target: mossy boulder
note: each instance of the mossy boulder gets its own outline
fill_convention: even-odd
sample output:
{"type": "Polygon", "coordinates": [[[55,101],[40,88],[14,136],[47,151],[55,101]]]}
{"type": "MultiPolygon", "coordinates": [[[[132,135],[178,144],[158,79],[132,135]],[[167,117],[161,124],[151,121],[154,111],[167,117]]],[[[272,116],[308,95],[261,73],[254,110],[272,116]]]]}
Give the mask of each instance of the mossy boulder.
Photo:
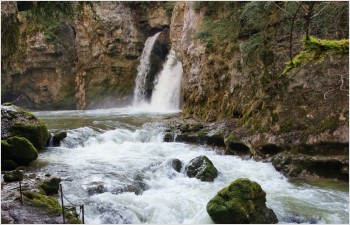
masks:
{"type": "Polygon", "coordinates": [[[17,164],[20,165],[27,165],[38,157],[38,152],[37,150],[30,141],[23,137],[19,137],[15,136],[16,137],[12,137],[5,140],[1,140],[1,154],[2,160],[11,160],[17,164]]]}
{"type": "Polygon", "coordinates": [[[1,136],[2,140],[15,136],[25,137],[27,139],[34,145],[36,149],[40,150],[44,148],[48,139],[50,136],[48,129],[44,122],[43,122],[37,118],[31,113],[17,106],[10,104],[3,104],[1,108],[1,120],[2,124],[1,129],[1,136]]]}
{"type": "Polygon", "coordinates": [[[39,186],[42,188],[46,195],[51,195],[58,194],[59,186],[60,181],[61,183],[61,179],[56,177],[52,177],[54,178],[48,179],[42,182],[39,186]]]}
{"type": "Polygon", "coordinates": [[[191,178],[194,177],[201,180],[201,181],[212,182],[214,181],[218,174],[217,170],[211,161],[205,156],[200,156],[193,159],[186,165],[185,170],[186,175],[191,178]]]}
{"type": "Polygon", "coordinates": [[[278,222],[276,215],[272,210],[266,207],[266,193],[262,190],[261,186],[257,183],[248,179],[239,178],[233,182],[227,187],[219,191],[215,197],[211,199],[207,205],[207,211],[212,220],[216,223],[223,224],[270,224],[278,222]]]}

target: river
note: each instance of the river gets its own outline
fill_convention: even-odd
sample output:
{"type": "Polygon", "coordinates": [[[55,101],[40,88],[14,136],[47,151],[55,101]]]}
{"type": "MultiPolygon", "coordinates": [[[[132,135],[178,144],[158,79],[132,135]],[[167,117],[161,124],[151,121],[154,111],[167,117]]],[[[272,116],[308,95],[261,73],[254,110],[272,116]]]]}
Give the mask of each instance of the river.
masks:
{"type": "MultiPolygon", "coordinates": [[[[307,223],[349,223],[349,189],[347,183],[325,180],[304,181],[300,180],[293,181],[288,179],[274,169],[270,163],[255,162],[254,160],[243,160],[238,157],[216,154],[212,147],[201,145],[194,145],[174,142],[170,143],[163,142],[163,133],[166,128],[162,123],[165,119],[179,115],[179,111],[152,112],[148,110],[129,107],[123,108],[77,111],[51,111],[33,112],[36,116],[44,121],[50,129],[67,129],[68,135],[60,147],[49,147],[39,154],[39,158],[31,164],[31,170],[38,172],[45,172],[63,179],[62,184],[66,198],[72,203],[78,205],[85,204],[85,223],[140,223],[165,224],[194,223],[198,224],[213,223],[206,211],[206,204],[218,191],[227,186],[237,178],[248,178],[259,183],[266,192],[267,206],[275,212],[280,223],[302,222],[307,223]],[[183,173],[184,167],[190,160],[201,155],[206,155],[213,163],[220,173],[214,182],[202,182],[194,178],[189,178],[183,173]],[[184,166],[180,172],[176,172],[171,166],[171,159],[180,159],[184,166]]],[[[65,205],[70,203],[65,200],[65,205]]]]}

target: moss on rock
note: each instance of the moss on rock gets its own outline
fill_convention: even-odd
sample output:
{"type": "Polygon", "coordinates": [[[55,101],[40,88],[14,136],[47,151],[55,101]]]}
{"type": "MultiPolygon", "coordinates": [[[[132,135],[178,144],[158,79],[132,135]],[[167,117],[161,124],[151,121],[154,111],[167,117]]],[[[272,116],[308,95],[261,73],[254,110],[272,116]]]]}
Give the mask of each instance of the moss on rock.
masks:
{"type": "Polygon", "coordinates": [[[217,195],[208,202],[207,207],[207,212],[215,223],[228,224],[237,224],[258,223],[256,224],[265,223],[278,223],[277,218],[273,211],[266,207],[266,194],[258,183],[246,179],[240,178],[231,183],[229,186],[219,191],[217,195]]]}
{"type": "Polygon", "coordinates": [[[30,191],[26,191],[22,193],[25,196],[24,200],[27,204],[32,205],[36,207],[41,208],[46,212],[49,214],[56,214],[61,212],[61,207],[56,197],[51,196],[47,196],[36,192],[30,191]]]}
{"type": "Polygon", "coordinates": [[[15,136],[16,137],[12,137],[5,140],[1,140],[1,156],[3,160],[11,160],[16,163],[20,165],[26,165],[37,158],[38,156],[38,152],[36,148],[34,147],[30,141],[23,137],[19,137],[15,136]]]}
{"type": "Polygon", "coordinates": [[[1,111],[2,129],[2,139],[4,139],[15,136],[25,137],[27,139],[34,145],[36,149],[40,150],[44,148],[48,139],[50,135],[47,127],[44,122],[43,122],[37,118],[31,113],[21,108],[14,105],[10,105],[6,104],[8,105],[2,107],[1,111]]]}

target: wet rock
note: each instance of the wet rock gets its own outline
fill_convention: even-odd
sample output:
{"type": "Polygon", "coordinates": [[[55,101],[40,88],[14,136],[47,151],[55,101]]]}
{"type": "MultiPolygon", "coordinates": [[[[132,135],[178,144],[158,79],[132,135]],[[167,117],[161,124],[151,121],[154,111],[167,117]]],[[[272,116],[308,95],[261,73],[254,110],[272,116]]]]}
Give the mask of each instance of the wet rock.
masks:
{"type": "Polygon", "coordinates": [[[215,223],[224,224],[270,224],[278,222],[276,215],[272,210],[266,207],[266,194],[258,183],[245,179],[240,178],[231,183],[229,186],[219,191],[216,196],[209,201],[206,208],[209,215],[215,223]]]}
{"type": "Polygon", "coordinates": [[[60,181],[61,183],[61,179],[56,177],[52,177],[54,178],[48,179],[42,182],[39,186],[42,188],[46,195],[51,195],[58,194],[59,186],[60,181]]]}
{"type": "Polygon", "coordinates": [[[5,173],[3,177],[4,181],[7,182],[22,181],[24,176],[23,170],[15,170],[6,172],[5,173]]]}
{"type": "Polygon", "coordinates": [[[54,132],[52,136],[52,143],[54,147],[56,147],[60,146],[60,142],[65,138],[67,137],[67,132],[64,130],[58,130],[54,132]]]}
{"type": "Polygon", "coordinates": [[[283,218],[283,222],[285,222],[291,224],[316,224],[320,223],[321,218],[317,216],[313,216],[309,217],[298,215],[291,214],[289,215],[288,215],[283,218]]]}
{"type": "Polygon", "coordinates": [[[17,169],[15,168],[19,165],[12,160],[1,160],[1,170],[3,171],[7,171],[17,169]]]}
{"type": "Polygon", "coordinates": [[[174,140],[175,135],[172,133],[169,132],[165,133],[165,134],[163,138],[163,141],[166,142],[173,142],[174,140]]]}
{"type": "Polygon", "coordinates": [[[178,159],[174,159],[172,160],[171,161],[171,165],[174,170],[178,172],[180,172],[182,167],[182,162],[178,159]]]}
{"type": "Polygon", "coordinates": [[[327,178],[336,178],[341,180],[348,181],[349,177],[349,171],[348,173],[349,163],[348,156],[326,156],[318,155],[312,156],[304,154],[298,153],[294,154],[290,152],[282,152],[272,157],[272,163],[276,169],[276,170],[281,172],[285,175],[289,177],[299,177],[316,176],[327,178]]]}
{"type": "Polygon", "coordinates": [[[102,182],[93,182],[92,185],[91,183],[87,189],[89,195],[101,194],[102,193],[107,192],[107,189],[102,182]]]}
{"type": "Polygon", "coordinates": [[[191,178],[194,177],[201,180],[201,181],[212,182],[214,181],[218,174],[217,170],[211,161],[205,156],[200,156],[193,159],[186,165],[185,170],[186,175],[191,178]]]}
{"type": "Polygon", "coordinates": [[[27,165],[38,157],[38,152],[37,150],[32,144],[29,140],[23,137],[14,136],[9,138],[5,140],[1,140],[1,158],[4,160],[11,160],[16,163],[20,165],[27,165]]]}

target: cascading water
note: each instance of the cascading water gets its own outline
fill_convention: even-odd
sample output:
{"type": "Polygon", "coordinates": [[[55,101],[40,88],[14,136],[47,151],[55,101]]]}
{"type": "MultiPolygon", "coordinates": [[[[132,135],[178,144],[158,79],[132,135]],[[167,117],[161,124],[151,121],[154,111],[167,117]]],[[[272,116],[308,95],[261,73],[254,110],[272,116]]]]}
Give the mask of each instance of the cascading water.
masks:
{"type": "Polygon", "coordinates": [[[183,71],[181,62],[177,59],[175,51],[171,50],[165,63],[163,69],[157,78],[155,87],[153,91],[150,105],[155,108],[172,109],[179,109],[180,105],[181,87],[181,82],[183,71]]]}
{"type": "Polygon", "coordinates": [[[143,109],[146,111],[154,111],[163,112],[171,110],[179,110],[180,106],[181,86],[181,80],[183,72],[182,67],[182,63],[178,59],[174,50],[171,50],[167,57],[167,59],[163,66],[163,68],[157,76],[154,82],[155,85],[152,94],[150,102],[146,102],[146,87],[147,77],[150,70],[150,59],[153,46],[160,33],[160,32],[147,39],[141,58],[140,64],[138,67],[138,73],[135,82],[134,96],[133,107],[136,108],[143,109]]]}
{"type": "Polygon", "coordinates": [[[136,83],[134,91],[134,101],[132,105],[137,106],[145,101],[145,97],[146,93],[145,92],[145,88],[147,76],[150,70],[150,58],[153,47],[155,43],[155,42],[160,34],[160,32],[159,32],[154,35],[148,38],[145,43],[145,46],[142,53],[140,63],[137,69],[138,72],[137,75],[135,82],[136,83]]]}
{"type": "Polygon", "coordinates": [[[47,123],[50,129],[68,129],[68,135],[61,147],[53,147],[41,152],[39,158],[32,163],[32,170],[45,172],[62,178],[62,185],[66,196],[69,201],[77,205],[85,204],[85,223],[151,223],[155,224],[204,223],[213,223],[206,211],[206,204],[219,190],[227,186],[237,178],[248,178],[259,183],[266,192],[267,206],[275,211],[280,223],[290,223],[296,221],[307,223],[349,223],[349,201],[348,184],[332,181],[333,186],[324,187],[305,183],[292,183],[275,169],[270,163],[255,162],[254,160],[243,160],[238,157],[216,154],[213,148],[206,146],[163,142],[164,126],[159,122],[170,115],[157,113],[141,114],[133,114],[122,109],[103,110],[43,112],[37,112],[36,115],[47,123]],[[219,176],[212,182],[202,182],[195,178],[189,178],[184,173],[184,166],[192,159],[200,155],[206,155],[213,163],[219,171],[219,176]],[[183,166],[181,172],[176,172],[171,165],[171,160],[175,158],[181,160],[183,166]]]}

